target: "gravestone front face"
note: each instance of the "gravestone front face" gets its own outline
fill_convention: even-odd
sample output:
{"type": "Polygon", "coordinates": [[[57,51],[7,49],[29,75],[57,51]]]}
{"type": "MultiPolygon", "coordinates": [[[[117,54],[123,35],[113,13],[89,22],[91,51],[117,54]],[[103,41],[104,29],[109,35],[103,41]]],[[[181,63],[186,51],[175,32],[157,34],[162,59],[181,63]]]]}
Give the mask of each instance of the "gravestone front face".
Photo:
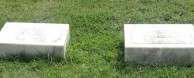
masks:
{"type": "Polygon", "coordinates": [[[189,24],[125,24],[124,28],[125,38],[125,61],[128,62],[134,63],[140,65],[165,65],[190,65],[194,64],[194,30],[193,25],[189,24]]]}
{"type": "Polygon", "coordinates": [[[67,24],[55,24],[37,23],[6,23],[4,27],[2,29],[0,33],[1,34],[0,41],[0,55],[5,56],[11,55],[18,54],[22,52],[27,55],[31,55],[34,56],[42,54],[46,54],[50,56],[52,56],[56,58],[65,58],[65,52],[68,41],[69,35],[69,25],[67,24]]]}

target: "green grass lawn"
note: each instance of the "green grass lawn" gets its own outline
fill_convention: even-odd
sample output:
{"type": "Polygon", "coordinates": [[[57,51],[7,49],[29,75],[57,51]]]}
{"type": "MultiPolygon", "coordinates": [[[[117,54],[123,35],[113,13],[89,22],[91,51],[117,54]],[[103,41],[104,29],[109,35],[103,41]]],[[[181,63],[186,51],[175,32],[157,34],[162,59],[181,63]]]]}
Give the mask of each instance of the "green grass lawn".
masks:
{"type": "Polygon", "coordinates": [[[132,77],[139,78],[173,78],[190,78],[194,77],[194,67],[179,67],[175,66],[157,67],[152,67],[146,66],[142,67],[138,67],[124,62],[124,46],[123,25],[127,23],[136,23],[140,24],[149,23],[169,23],[173,24],[178,23],[194,23],[194,0],[0,0],[0,26],[2,27],[5,22],[26,22],[49,23],[66,23],[70,24],[71,36],[68,48],[66,54],[66,61],[55,61],[51,59],[37,59],[26,61],[21,58],[4,59],[0,60],[0,77],[11,78],[64,78],[78,78],[94,78],[104,77],[115,78],[128,78],[132,77]]]}

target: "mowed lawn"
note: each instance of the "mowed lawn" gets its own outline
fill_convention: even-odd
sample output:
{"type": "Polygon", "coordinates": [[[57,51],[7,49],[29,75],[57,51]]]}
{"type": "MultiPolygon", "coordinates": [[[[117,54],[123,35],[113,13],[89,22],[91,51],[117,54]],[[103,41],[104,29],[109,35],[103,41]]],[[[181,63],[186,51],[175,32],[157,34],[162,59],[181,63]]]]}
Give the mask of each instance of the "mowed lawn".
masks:
{"type": "Polygon", "coordinates": [[[132,65],[124,62],[124,43],[123,26],[127,23],[132,24],[136,23],[141,24],[150,23],[169,24],[167,23],[173,24],[182,23],[180,24],[194,23],[194,0],[0,0],[0,28],[4,25],[5,22],[24,22],[47,23],[65,23],[70,24],[71,37],[67,48],[66,55],[66,60],[62,61],[56,61],[52,59],[46,59],[41,58],[37,59],[27,60],[21,56],[12,58],[5,58],[0,60],[0,78],[94,78],[102,78],[100,77],[109,78],[173,78],[190,78],[194,77],[194,67],[175,66],[155,67],[144,66],[142,67],[132,65]]]}

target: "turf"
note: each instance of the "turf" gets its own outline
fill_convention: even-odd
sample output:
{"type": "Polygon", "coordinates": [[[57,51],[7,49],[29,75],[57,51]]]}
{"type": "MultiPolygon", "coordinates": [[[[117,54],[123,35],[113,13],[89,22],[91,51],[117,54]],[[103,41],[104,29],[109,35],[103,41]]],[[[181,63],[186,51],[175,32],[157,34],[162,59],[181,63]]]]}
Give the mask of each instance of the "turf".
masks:
{"type": "Polygon", "coordinates": [[[50,59],[37,59],[25,61],[22,57],[16,58],[0,59],[0,77],[5,78],[78,78],[104,77],[113,78],[128,78],[132,77],[139,78],[178,78],[190,78],[194,77],[194,67],[175,66],[157,67],[152,67],[146,66],[142,67],[138,67],[131,64],[126,64],[124,61],[123,25],[127,23],[133,24],[136,23],[140,24],[153,23],[161,24],[190,23],[194,23],[194,0],[100,0],[36,0],[0,0],[0,26],[2,27],[5,22],[26,22],[49,23],[66,23],[70,24],[71,36],[69,44],[67,48],[66,57],[66,61],[57,61],[50,59]]]}

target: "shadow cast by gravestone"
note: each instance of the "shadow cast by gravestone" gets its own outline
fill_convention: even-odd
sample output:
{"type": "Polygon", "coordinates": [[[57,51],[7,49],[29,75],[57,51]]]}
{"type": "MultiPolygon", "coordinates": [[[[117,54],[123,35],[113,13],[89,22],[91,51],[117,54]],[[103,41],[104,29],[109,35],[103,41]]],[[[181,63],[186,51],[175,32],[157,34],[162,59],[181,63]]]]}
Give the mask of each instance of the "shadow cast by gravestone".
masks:
{"type": "Polygon", "coordinates": [[[1,29],[5,23],[5,20],[0,17],[0,31],[1,29]]]}
{"type": "Polygon", "coordinates": [[[34,56],[27,54],[23,51],[22,51],[18,54],[11,54],[7,56],[4,56],[0,57],[0,60],[3,61],[15,62],[16,61],[28,63],[32,61],[37,61],[41,60],[47,62],[55,62],[56,63],[61,62],[64,60],[61,58],[55,58],[51,55],[53,54],[48,54],[47,52],[43,53],[39,52],[39,54],[35,56],[34,56]]]}
{"type": "Polygon", "coordinates": [[[124,41],[121,41],[117,47],[115,48],[119,49],[118,56],[117,57],[116,68],[120,71],[125,70],[130,64],[125,62],[124,55],[124,41]]]}
{"type": "Polygon", "coordinates": [[[194,16],[191,21],[192,24],[194,24],[194,16]]]}

